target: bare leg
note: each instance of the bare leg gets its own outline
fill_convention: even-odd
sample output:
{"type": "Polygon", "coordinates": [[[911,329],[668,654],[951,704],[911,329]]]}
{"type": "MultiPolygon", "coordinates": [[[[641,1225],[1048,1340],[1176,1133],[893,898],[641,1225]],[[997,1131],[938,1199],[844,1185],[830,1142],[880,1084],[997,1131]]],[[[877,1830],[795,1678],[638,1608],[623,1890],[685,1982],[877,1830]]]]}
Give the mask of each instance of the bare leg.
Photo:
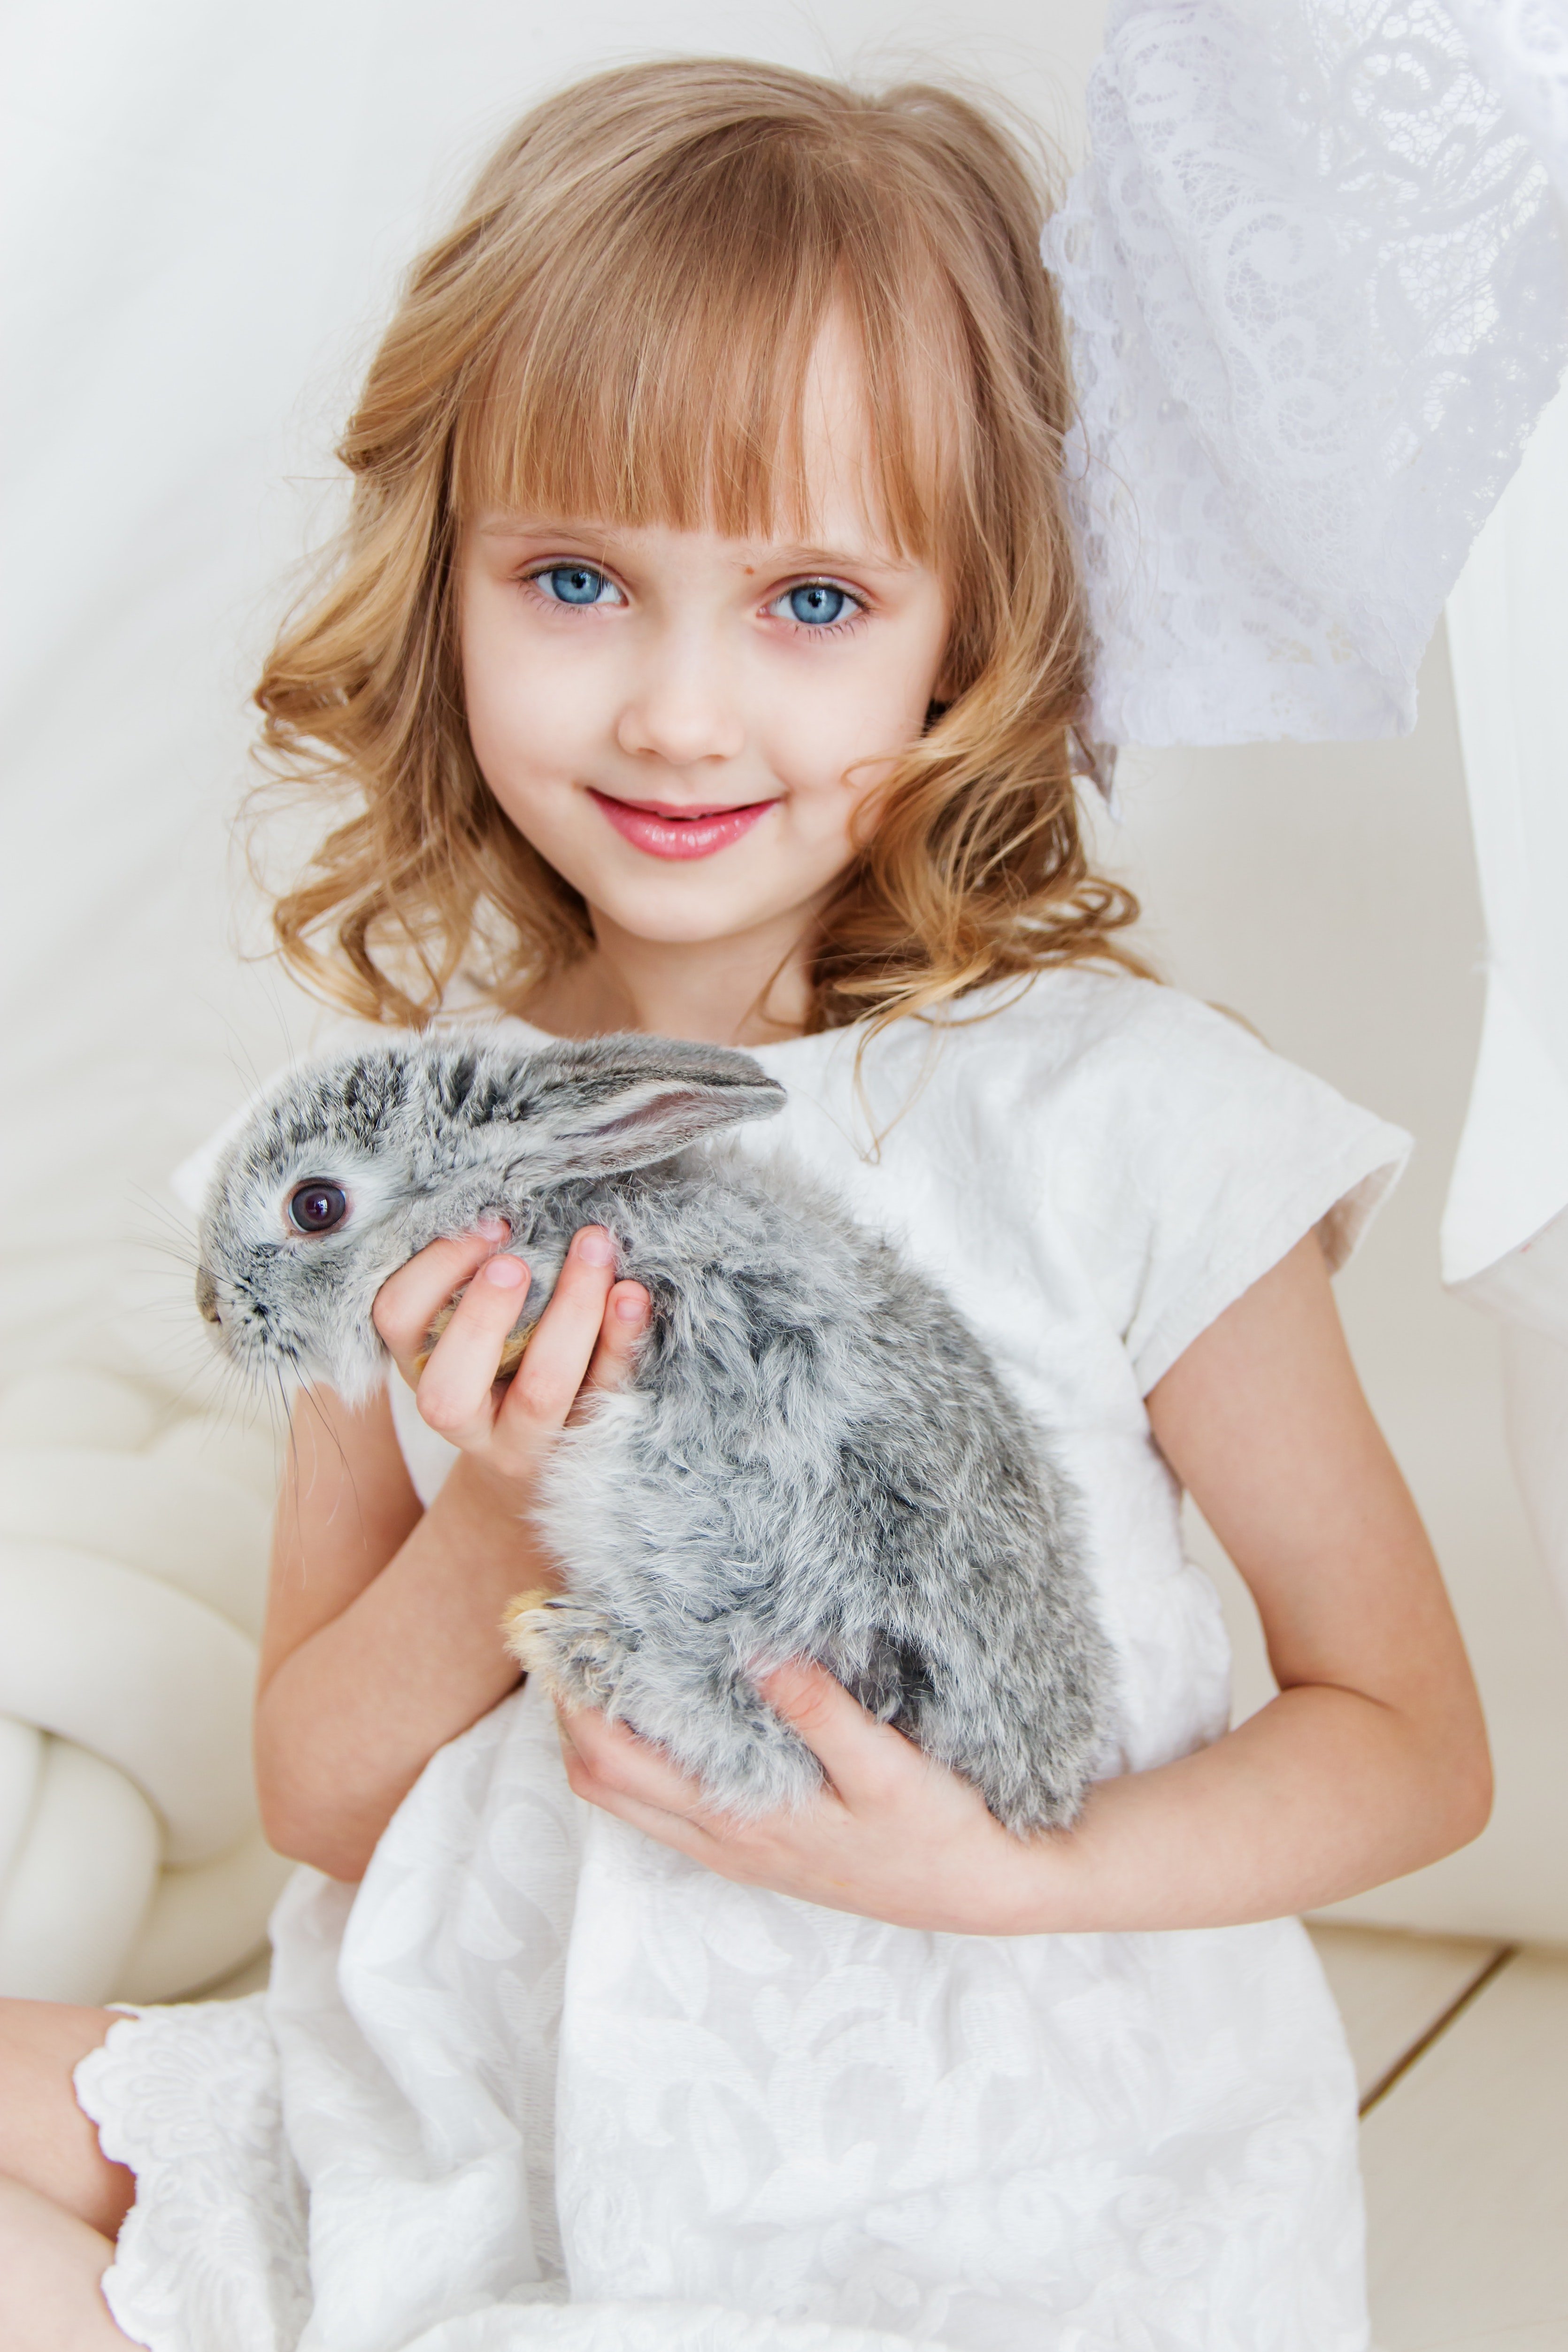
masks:
{"type": "Polygon", "coordinates": [[[134,2177],[126,2167],[110,2163],[102,2155],[95,2127],[77,2104],[71,2077],[79,2060],[102,2042],[115,2017],[108,2011],[43,2001],[0,2000],[0,2175],[31,2189],[112,2242],[134,2197],[134,2177]]]}
{"type": "Polygon", "coordinates": [[[71,2077],[77,2062],[102,2042],[114,2018],[110,2011],[47,2002],[0,2000],[0,2341],[8,2352],[121,2352],[130,2342],[110,2315],[99,2284],[113,2255],[113,2241],[134,2196],[134,2176],[103,2158],[95,2128],[77,2104],[71,2077]]]}
{"type": "Polygon", "coordinates": [[[0,2336],[10,2352],[122,2352],[132,2342],[111,2319],[99,2284],[114,2253],[111,2242],[77,2217],[21,2183],[0,2179],[0,2336]]]}

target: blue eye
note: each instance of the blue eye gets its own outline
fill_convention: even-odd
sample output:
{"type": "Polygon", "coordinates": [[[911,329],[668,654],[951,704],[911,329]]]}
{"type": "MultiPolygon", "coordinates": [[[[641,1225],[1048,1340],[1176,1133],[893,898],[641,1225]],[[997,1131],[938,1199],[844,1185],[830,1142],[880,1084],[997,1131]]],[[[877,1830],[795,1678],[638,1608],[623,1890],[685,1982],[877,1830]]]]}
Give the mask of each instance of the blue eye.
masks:
{"type": "Polygon", "coordinates": [[[624,601],[620,592],[604,572],[591,565],[577,563],[558,565],[533,575],[533,583],[553,601],[581,607],[624,601]]]}
{"type": "Polygon", "coordinates": [[[807,626],[830,626],[849,613],[863,609],[847,592],[828,583],[809,583],[795,588],[778,601],[787,607],[790,618],[807,626]]]}

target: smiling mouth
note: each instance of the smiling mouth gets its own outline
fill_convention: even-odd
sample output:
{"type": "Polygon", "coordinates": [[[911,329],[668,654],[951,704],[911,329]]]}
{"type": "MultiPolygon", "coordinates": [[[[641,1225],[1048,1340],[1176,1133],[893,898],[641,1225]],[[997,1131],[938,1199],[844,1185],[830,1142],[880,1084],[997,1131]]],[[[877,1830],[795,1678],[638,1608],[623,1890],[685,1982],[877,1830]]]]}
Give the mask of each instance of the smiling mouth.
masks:
{"type": "Polygon", "coordinates": [[[777,804],[776,797],[742,805],[695,803],[676,807],[666,803],[624,800],[588,787],[588,795],[623,838],[647,855],[668,860],[687,860],[706,856],[732,844],[777,804]]]}

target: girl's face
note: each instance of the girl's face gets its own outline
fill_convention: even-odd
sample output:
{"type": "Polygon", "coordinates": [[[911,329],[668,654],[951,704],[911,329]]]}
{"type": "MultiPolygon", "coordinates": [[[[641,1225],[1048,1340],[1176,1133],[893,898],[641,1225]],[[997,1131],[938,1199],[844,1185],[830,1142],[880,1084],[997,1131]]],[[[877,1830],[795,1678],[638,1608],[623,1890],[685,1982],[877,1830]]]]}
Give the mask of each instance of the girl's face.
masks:
{"type": "Polygon", "coordinates": [[[853,856],[852,824],[859,803],[919,733],[937,687],[948,629],[947,598],[935,570],[896,554],[868,516],[868,428],[854,362],[831,332],[824,337],[808,380],[804,454],[811,499],[808,540],[728,538],[710,530],[633,529],[590,518],[481,513],[466,533],[460,559],[461,649],[469,729],[480,771],[509,819],[594,909],[597,928],[673,947],[804,929],[853,856]]]}

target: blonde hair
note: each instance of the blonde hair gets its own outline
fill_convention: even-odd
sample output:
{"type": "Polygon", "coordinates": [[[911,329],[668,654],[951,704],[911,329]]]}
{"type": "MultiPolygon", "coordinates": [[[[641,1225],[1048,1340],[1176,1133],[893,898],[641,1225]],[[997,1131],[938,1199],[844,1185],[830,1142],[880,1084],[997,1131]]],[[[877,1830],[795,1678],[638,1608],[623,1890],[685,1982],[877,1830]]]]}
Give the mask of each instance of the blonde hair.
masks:
{"type": "Polygon", "coordinates": [[[1058,478],[1070,400],[1061,324],[1038,252],[1044,191],[1017,142],[963,96],[914,83],[871,95],[770,65],[703,59],[613,70],[580,83],[526,115],[482,172],[456,225],[416,264],[339,452],[354,478],[350,520],[329,585],[274,647],[256,695],[275,773],[357,799],[273,915],[283,958],[316,991],[377,1020],[421,1023],[458,978],[513,1008],[593,944],[587,906],[513,828],[485,785],[468,737],[458,656],[455,558],[463,524],[485,507],[763,535],[803,513],[801,407],[807,370],[830,308],[847,319],[864,371],[879,521],[899,550],[942,571],[954,615],[939,708],[881,785],[812,948],[809,1029],[894,1019],[1047,964],[1100,957],[1142,969],[1114,937],[1139,911],[1129,893],[1090,871],[1079,833],[1072,727],[1086,691],[1089,642],[1058,478]]]}

